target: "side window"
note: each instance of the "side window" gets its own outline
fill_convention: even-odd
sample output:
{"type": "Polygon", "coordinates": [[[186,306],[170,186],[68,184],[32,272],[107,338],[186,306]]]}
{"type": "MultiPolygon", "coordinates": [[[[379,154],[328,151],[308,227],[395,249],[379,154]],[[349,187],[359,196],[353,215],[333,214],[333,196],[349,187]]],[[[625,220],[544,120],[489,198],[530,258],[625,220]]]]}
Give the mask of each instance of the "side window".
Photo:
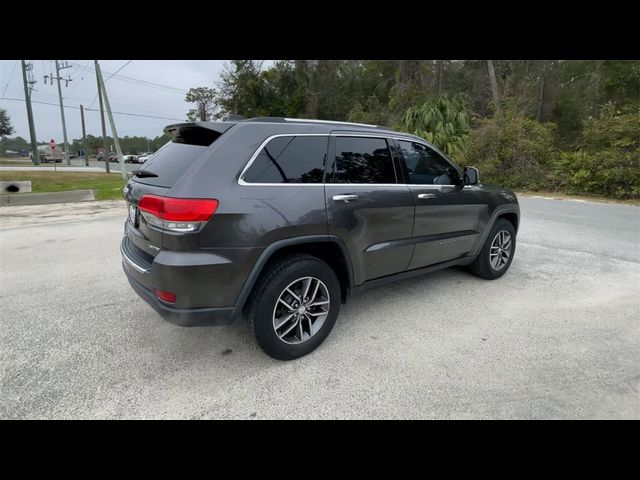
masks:
{"type": "Polygon", "coordinates": [[[324,165],[328,142],[328,136],[286,136],[273,138],[259,153],[243,178],[246,183],[323,183],[324,165]]]}
{"type": "Polygon", "coordinates": [[[399,141],[400,146],[407,167],[410,184],[421,184],[452,185],[457,183],[459,175],[454,167],[437,153],[431,149],[421,144],[407,141],[399,141]]]}
{"type": "Polygon", "coordinates": [[[390,151],[386,140],[380,138],[358,137],[339,137],[335,137],[335,158],[333,166],[334,183],[386,184],[396,184],[396,175],[390,151]]]}

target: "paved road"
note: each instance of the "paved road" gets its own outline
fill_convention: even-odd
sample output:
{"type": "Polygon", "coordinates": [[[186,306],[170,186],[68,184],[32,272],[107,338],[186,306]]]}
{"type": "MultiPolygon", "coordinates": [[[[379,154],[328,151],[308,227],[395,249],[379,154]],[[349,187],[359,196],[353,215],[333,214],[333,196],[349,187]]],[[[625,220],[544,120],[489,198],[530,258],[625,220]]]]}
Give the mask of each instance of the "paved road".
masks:
{"type": "Polygon", "coordinates": [[[84,205],[79,211],[63,206],[44,211],[41,207],[11,207],[0,209],[1,284],[0,301],[0,418],[557,418],[640,418],[640,207],[521,198],[523,217],[515,261],[505,277],[491,283],[453,269],[375,289],[353,299],[344,309],[330,337],[315,353],[294,362],[278,362],[263,355],[243,326],[187,329],[165,323],[131,291],[121,270],[118,249],[125,210],[121,202],[84,205]]]}

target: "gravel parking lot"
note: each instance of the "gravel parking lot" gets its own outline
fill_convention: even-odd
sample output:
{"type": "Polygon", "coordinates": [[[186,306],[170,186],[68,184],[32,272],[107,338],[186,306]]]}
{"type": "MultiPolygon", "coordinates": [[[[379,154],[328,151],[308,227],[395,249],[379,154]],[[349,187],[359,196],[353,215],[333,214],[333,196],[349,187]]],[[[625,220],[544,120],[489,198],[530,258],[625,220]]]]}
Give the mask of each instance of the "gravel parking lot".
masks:
{"type": "Polygon", "coordinates": [[[522,221],[514,263],[507,275],[491,283],[454,268],[368,291],[344,306],[335,328],[324,344],[309,356],[290,362],[275,361],[261,352],[244,326],[186,329],[166,323],[131,290],[121,269],[119,247],[126,210],[123,202],[0,208],[0,418],[228,418],[251,419],[284,418],[629,418],[640,419],[640,208],[633,206],[521,197],[522,221]]]}

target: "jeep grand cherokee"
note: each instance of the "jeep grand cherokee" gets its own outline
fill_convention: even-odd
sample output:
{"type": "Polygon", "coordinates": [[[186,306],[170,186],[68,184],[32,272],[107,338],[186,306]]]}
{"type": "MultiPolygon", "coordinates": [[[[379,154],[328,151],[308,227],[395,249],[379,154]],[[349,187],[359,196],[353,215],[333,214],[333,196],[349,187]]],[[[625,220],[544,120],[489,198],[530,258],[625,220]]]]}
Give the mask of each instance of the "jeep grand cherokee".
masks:
{"type": "Polygon", "coordinates": [[[514,256],[520,212],[516,196],[507,189],[480,184],[477,168],[462,168],[422,138],[372,125],[282,118],[257,118],[222,122],[198,122],[170,125],[164,130],[173,138],[132,175],[124,190],[129,210],[121,246],[124,270],[134,290],[167,320],[182,326],[227,324],[244,317],[262,350],[276,359],[293,359],[313,351],[329,335],[343,302],[353,293],[386,282],[453,266],[466,266],[474,274],[487,279],[499,278],[508,270],[514,256]]]}

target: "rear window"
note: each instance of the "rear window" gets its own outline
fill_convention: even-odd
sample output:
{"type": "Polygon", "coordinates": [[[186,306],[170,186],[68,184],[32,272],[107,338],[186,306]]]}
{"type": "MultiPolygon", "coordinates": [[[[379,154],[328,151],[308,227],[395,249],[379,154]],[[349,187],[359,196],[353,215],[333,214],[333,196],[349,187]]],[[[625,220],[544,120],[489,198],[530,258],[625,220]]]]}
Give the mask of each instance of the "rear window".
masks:
{"type": "Polygon", "coordinates": [[[179,134],[148,158],[140,169],[151,172],[158,176],[134,177],[136,182],[152,185],[167,187],[172,187],[179,178],[208,147],[221,133],[201,128],[182,128],[179,134]]]}

